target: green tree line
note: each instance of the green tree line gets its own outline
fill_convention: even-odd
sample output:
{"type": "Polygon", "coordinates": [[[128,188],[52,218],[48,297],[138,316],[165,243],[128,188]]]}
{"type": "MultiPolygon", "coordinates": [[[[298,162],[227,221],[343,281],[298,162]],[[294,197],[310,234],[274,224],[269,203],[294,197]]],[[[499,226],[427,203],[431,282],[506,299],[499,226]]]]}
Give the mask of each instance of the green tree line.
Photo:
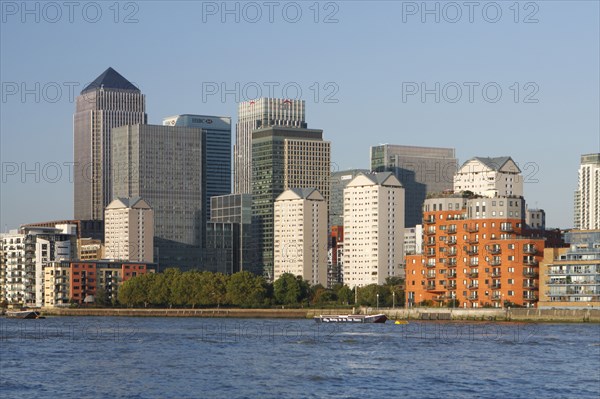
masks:
{"type": "Polygon", "coordinates": [[[396,306],[403,306],[404,296],[401,279],[388,278],[385,285],[380,286],[375,284],[359,288],[358,294],[346,285],[338,284],[331,288],[326,288],[321,285],[311,286],[301,278],[288,273],[282,275],[271,284],[262,277],[246,271],[228,275],[218,273],[195,271],[182,272],[176,268],[171,268],[162,273],[149,273],[137,276],[123,283],[118,292],[118,301],[121,306],[136,307],[215,307],[226,306],[248,308],[261,308],[277,306],[298,307],[310,306],[325,307],[356,306],[355,300],[357,297],[359,306],[377,306],[377,294],[379,294],[379,307],[391,307],[394,301],[396,306]]]}

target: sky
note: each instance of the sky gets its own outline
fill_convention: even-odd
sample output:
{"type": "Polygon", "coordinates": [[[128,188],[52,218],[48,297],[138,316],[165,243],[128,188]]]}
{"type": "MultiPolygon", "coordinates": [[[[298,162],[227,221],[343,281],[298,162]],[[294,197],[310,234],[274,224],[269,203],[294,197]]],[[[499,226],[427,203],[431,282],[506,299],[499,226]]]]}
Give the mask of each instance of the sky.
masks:
{"type": "Polygon", "coordinates": [[[28,222],[73,218],[73,186],[72,182],[74,97],[109,66],[139,87],[146,96],[149,123],[161,124],[163,117],[186,113],[231,116],[235,124],[238,102],[262,96],[305,99],[308,128],[324,129],[324,138],[332,142],[332,169],[369,168],[370,146],[384,143],[455,148],[460,164],[475,156],[511,156],[523,170],[525,197],[530,207],[545,209],[549,227],[567,228],[573,226],[573,198],[581,154],[600,152],[600,9],[598,1],[498,1],[494,2],[310,1],[205,2],[199,1],[123,1],[27,2],[2,0],[0,28],[0,157],[2,169],[0,196],[0,226],[2,232],[28,222]]]}

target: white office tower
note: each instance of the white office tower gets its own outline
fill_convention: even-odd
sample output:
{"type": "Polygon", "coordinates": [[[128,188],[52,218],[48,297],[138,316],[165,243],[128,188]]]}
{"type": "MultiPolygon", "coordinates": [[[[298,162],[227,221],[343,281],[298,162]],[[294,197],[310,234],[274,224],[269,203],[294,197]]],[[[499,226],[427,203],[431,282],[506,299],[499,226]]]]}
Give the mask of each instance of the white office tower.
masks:
{"type": "Polygon", "coordinates": [[[275,280],[285,273],[290,273],[301,277],[312,285],[320,284],[327,286],[327,204],[325,199],[315,188],[295,188],[284,191],[275,201],[274,218],[274,276],[275,280]]]}
{"type": "Polygon", "coordinates": [[[390,172],[384,172],[373,174],[360,174],[349,183],[344,190],[344,257],[343,280],[350,288],[385,283],[386,276],[403,276],[404,206],[404,189],[398,179],[390,172]]]}
{"type": "Polygon", "coordinates": [[[586,154],[581,156],[581,164],[579,170],[578,189],[575,194],[575,228],[585,230],[596,229],[600,229],[600,153],[594,154],[586,154]]]}
{"type": "Polygon", "coordinates": [[[153,262],[154,212],[147,202],[139,197],[135,198],[118,198],[114,200],[106,207],[105,214],[105,255],[107,259],[124,260],[135,262],[153,262]]]}

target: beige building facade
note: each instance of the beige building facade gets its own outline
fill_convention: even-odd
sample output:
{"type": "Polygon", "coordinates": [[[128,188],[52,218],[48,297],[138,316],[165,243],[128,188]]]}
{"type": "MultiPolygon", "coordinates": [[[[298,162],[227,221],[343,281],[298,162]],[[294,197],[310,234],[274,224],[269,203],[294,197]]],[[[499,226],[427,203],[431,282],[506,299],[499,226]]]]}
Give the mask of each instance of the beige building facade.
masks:
{"type": "Polygon", "coordinates": [[[138,197],[136,198],[118,198],[114,200],[106,207],[105,214],[105,254],[107,259],[125,260],[137,262],[153,262],[153,254],[154,220],[154,212],[147,202],[138,197]]]}

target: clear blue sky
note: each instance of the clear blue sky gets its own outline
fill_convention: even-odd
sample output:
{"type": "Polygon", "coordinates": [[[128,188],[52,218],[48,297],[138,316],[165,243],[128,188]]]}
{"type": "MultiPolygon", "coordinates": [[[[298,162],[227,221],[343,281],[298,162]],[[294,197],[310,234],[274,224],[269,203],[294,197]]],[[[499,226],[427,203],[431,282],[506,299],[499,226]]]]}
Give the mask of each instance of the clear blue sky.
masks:
{"type": "Polygon", "coordinates": [[[276,82],[275,97],[283,97],[282,86],[289,85],[288,97],[295,96],[294,87],[300,87],[307,104],[308,127],[324,129],[326,138],[332,141],[334,169],[369,167],[369,146],[381,143],[455,147],[460,163],[474,156],[512,156],[521,166],[526,177],[525,196],[530,206],[545,208],[549,226],[568,227],[572,226],[573,200],[580,154],[600,151],[599,8],[598,1],[563,1],[511,2],[479,2],[470,10],[464,3],[426,2],[429,10],[440,9],[437,15],[424,13],[422,2],[362,1],[324,2],[274,2],[272,17],[265,3],[227,2],[227,8],[240,11],[225,15],[222,2],[172,2],[160,1],[120,2],[118,15],[113,2],[81,2],[71,10],[63,3],[30,2],[28,14],[20,2],[3,2],[0,30],[0,76],[2,91],[0,118],[2,175],[0,224],[3,231],[28,222],[72,217],[72,186],[68,174],[72,155],[72,117],[75,105],[68,95],[72,86],[76,93],[111,65],[146,93],[149,123],[161,123],[163,117],[181,113],[195,113],[236,116],[236,95],[208,95],[205,89],[223,85],[234,92],[238,81],[240,98],[254,95],[253,81],[267,94],[269,82],[276,82]],[[435,94],[409,95],[408,89],[434,88],[439,81],[439,102],[435,102],[435,94]],[[498,87],[503,91],[497,102],[493,102],[498,87]],[[474,88],[472,102],[469,98],[469,84],[474,88]],[[461,86],[462,96],[458,98],[456,86],[461,86]],[[61,176],[57,177],[57,165],[61,165],[61,176]],[[34,92],[22,96],[24,88],[34,92]],[[34,171],[22,176],[24,168],[34,171]]]}

